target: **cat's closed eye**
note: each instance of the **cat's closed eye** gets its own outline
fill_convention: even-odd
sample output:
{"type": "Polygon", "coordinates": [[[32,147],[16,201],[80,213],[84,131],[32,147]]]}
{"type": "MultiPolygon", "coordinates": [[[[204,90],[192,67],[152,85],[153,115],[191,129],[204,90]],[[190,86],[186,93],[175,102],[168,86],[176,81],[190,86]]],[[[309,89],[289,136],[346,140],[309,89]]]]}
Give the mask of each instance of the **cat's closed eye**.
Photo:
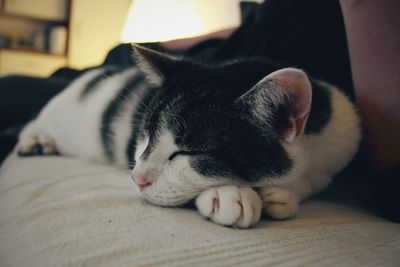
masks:
{"type": "Polygon", "coordinates": [[[175,151],[177,152],[173,152],[168,158],[169,161],[171,161],[177,156],[181,154],[182,154],[183,151],[175,151]]]}
{"type": "Polygon", "coordinates": [[[172,161],[176,156],[183,155],[197,155],[205,153],[206,152],[200,151],[190,151],[182,150],[180,151],[176,151],[171,154],[168,158],[169,161],[172,161]]]}

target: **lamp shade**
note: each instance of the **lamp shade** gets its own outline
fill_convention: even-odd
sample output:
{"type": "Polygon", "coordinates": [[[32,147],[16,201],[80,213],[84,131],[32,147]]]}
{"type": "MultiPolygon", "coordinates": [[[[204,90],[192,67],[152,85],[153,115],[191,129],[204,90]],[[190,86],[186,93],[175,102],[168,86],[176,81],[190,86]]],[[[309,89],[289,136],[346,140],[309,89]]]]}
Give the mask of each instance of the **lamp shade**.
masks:
{"type": "Polygon", "coordinates": [[[123,42],[150,42],[161,41],[198,36],[204,34],[223,29],[236,26],[240,23],[239,0],[134,0],[131,5],[122,34],[121,38],[123,42]]]}

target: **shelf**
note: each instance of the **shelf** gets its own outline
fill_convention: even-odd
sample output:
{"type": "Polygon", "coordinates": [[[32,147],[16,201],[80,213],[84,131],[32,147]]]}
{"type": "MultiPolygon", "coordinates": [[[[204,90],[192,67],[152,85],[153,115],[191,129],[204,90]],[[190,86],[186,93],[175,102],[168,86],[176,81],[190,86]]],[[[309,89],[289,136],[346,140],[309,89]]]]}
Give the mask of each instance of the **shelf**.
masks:
{"type": "Polygon", "coordinates": [[[45,18],[41,18],[32,16],[18,14],[8,13],[10,12],[5,12],[2,10],[0,10],[0,16],[2,16],[20,19],[29,20],[33,20],[39,22],[51,23],[59,25],[68,26],[69,22],[68,19],[60,21],[61,20],[54,20],[45,18]]]}
{"type": "Polygon", "coordinates": [[[9,49],[0,49],[0,75],[23,75],[34,76],[47,77],[53,73],[58,69],[66,66],[67,61],[67,57],[58,56],[45,53],[37,53],[29,51],[21,51],[9,49]]]}
{"type": "Polygon", "coordinates": [[[16,47],[18,48],[0,48],[0,51],[6,51],[17,52],[30,53],[35,54],[48,56],[65,58],[68,55],[64,54],[52,54],[48,52],[44,51],[39,51],[32,48],[20,48],[16,47]]]}

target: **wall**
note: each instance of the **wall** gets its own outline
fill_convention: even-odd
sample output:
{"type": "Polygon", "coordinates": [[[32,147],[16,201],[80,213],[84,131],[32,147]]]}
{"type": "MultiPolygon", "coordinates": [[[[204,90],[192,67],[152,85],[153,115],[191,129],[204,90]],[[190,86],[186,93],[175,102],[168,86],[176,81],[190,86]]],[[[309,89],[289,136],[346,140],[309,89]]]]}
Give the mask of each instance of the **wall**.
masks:
{"type": "Polygon", "coordinates": [[[125,21],[126,16],[131,0],[78,0],[73,0],[71,8],[70,32],[68,65],[75,68],[83,68],[98,65],[103,61],[107,53],[111,48],[120,43],[121,32],[125,21]]]}

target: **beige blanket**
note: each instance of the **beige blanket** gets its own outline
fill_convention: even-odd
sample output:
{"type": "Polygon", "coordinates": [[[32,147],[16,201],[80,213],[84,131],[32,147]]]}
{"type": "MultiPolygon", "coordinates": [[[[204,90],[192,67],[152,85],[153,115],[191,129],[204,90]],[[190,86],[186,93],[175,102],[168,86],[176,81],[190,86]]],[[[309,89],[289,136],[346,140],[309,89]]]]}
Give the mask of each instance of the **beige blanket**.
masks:
{"type": "Polygon", "coordinates": [[[205,220],[194,210],[156,207],[141,200],[127,172],[119,171],[114,168],[63,157],[43,157],[21,158],[10,156],[0,170],[0,267],[47,266],[364,266],[400,266],[400,225],[388,222],[358,210],[326,202],[311,201],[303,205],[297,218],[286,221],[263,221],[254,229],[240,230],[218,226],[205,220]]]}

